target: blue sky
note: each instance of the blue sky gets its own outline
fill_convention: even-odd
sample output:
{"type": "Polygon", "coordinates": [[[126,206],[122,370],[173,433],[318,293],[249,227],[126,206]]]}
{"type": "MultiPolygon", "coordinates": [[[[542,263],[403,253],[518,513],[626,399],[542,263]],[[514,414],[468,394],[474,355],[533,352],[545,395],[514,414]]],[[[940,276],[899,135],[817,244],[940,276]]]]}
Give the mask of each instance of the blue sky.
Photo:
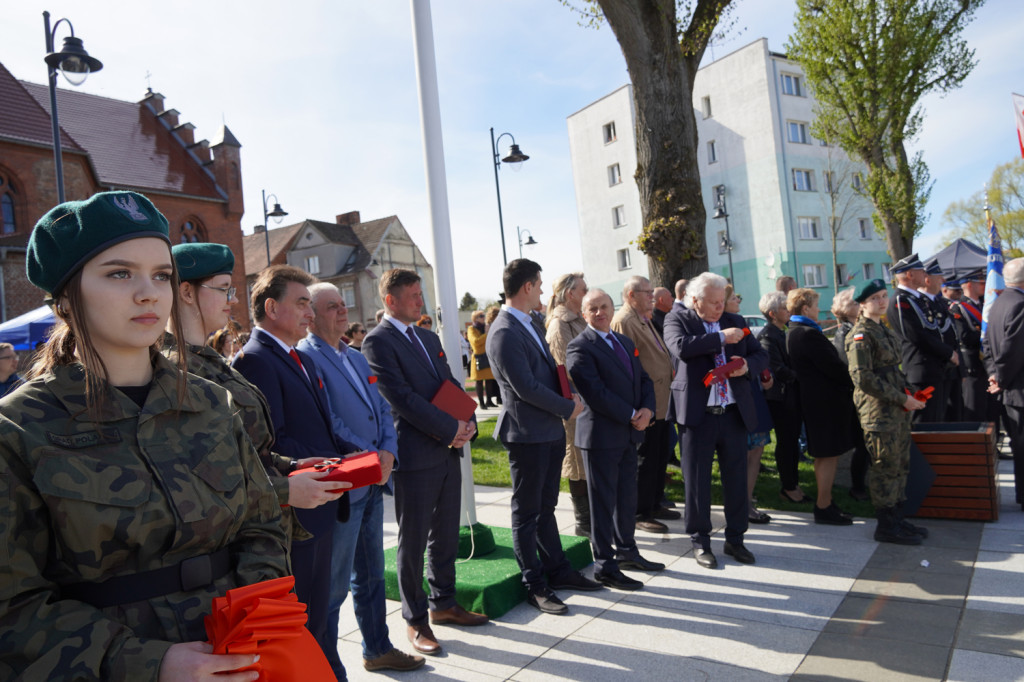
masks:
{"type": "MultiPolygon", "coordinates": [[[[148,82],[196,128],[197,138],[215,138],[223,120],[241,142],[246,211],[242,224],[246,233],[262,221],[260,189],[275,193],[291,219],[333,220],[334,215],[358,209],[364,220],[396,214],[430,258],[432,253],[409,5],[406,0],[272,2],[260,0],[153,2],[149,0],[36,0],[8,3],[0,29],[0,61],[19,79],[45,83],[43,11],[70,19],[89,52],[104,62],[104,69],[86,80],[84,91],[134,102],[142,97],[148,82]]],[[[432,4],[457,290],[490,299],[500,287],[501,254],[489,133],[510,132],[530,158],[518,172],[500,171],[508,256],[517,256],[516,226],[529,230],[539,244],[523,252],[543,265],[549,279],[582,265],[565,117],[629,81],[624,61],[610,28],[587,29],[557,0],[435,0],[432,4]]],[[[980,63],[962,88],[943,98],[927,98],[925,124],[918,141],[936,183],[929,208],[931,219],[914,246],[926,255],[936,248],[945,230],[939,218],[947,205],[982,188],[995,165],[1011,160],[1018,152],[1009,93],[1024,90],[1019,54],[1019,27],[1024,24],[1024,2],[989,0],[966,33],[980,63]]],[[[781,51],[793,24],[794,0],[739,0],[734,30],[707,54],[718,57],[764,36],[773,50],[781,51]]]]}

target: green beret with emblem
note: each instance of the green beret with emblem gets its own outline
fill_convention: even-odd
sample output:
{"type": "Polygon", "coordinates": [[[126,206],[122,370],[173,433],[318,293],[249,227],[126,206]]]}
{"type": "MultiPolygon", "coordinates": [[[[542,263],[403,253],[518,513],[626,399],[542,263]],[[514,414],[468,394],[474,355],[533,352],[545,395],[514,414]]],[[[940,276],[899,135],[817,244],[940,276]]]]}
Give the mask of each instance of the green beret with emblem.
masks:
{"type": "Polygon", "coordinates": [[[863,303],[868,298],[876,293],[887,289],[885,282],[881,279],[877,279],[868,280],[862,283],[855,293],[854,300],[859,303],[863,303]]]}
{"type": "Polygon", "coordinates": [[[58,294],[74,274],[88,261],[106,249],[128,240],[147,237],[161,238],[170,245],[168,221],[145,196],[128,190],[98,193],[86,200],[65,202],[48,211],[36,224],[29,238],[26,255],[26,270],[29,281],[51,295],[58,294]]]}
{"type": "Polygon", "coordinates": [[[232,274],[235,262],[233,253],[226,245],[214,243],[203,243],[178,244],[172,247],[172,252],[178,270],[179,280],[183,282],[200,280],[222,274],[232,274]]]}

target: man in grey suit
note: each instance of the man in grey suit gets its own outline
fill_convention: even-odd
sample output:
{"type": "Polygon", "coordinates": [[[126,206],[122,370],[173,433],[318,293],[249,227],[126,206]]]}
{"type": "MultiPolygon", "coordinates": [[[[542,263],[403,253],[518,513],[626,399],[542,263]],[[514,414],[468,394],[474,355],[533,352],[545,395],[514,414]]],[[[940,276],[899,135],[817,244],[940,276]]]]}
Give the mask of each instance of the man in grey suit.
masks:
{"type": "Polygon", "coordinates": [[[506,303],[488,331],[486,352],[504,402],[493,433],[508,449],[513,489],[512,502],[512,527],[514,550],[528,594],[528,603],[546,613],[562,614],[569,611],[552,589],[601,590],[601,584],[586,578],[572,568],[563,552],[554,513],[559,491],[561,466],[565,451],[563,419],[575,419],[583,409],[582,401],[574,394],[570,400],[560,394],[556,365],[546,342],[544,330],[533,321],[530,314],[538,305],[542,294],[539,264],[527,259],[517,259],[507,265],[502,276],[506,303]]]}
{"type": "Polygon", "coordinates": [[[456,602],[455,577],[461,495],[460,454],[477,429],[474,422],[458,420],[430,403],[444,381],[455,382],[438,336],[413,324],[420,319],[423,301],[419,275],[410,270],[395,269],[383,273],[378,287],[386,312],[381,323],[366,336],[361,349],[377,377],[377,386],[393,410],[401,463],[394,471],[395,507],[399,530],[397,557],[399,590],[402,598],[402,614],[408,625],[407,634],[416,651],[433,656],[442,651],[430,624],[482,625],[488,621],[487,616],[467,611],[456,602]],[[430,589],[429,600],[423,588],[424,551],[429,551],[427,579],[430,589]]]}
{"type": "Polygon", "coordinates": [[[350,349],[340,340],[348,325],[347,309],[336,285],[320,281],[308,287],[314,316],[307,336],[296,345],[313,360],[325,387],[334,433],[363,450],[378,452],[383,476],[379,483],[349,492],[350,517],[347,523],[338,523],[334,529],[331,588],[328,609],[328,637],[337,640],[340,609],[351,587],[356,618],[362,635],[364,667],[368,670],[414,670],[426,662],[422,656],[411,656],[393,647],[386,622],[383,539],[383,494],[391,491],[391,470],[396,461],[397,439],[390,407],[379,393],[366,359],[357,351],[350,349]]]}
{"type": "Polygon", "coordinates": [[[623,574],[621,569],[659,571],[665,568],[664,564],[649,561],[640,556],[634,537],[634,520],[637,508],[637,444],[644,440],[644,433],[652,421],[656,404],[653,383],[641,365],[636,347],[628,337],[610,330],[614,307],[610,295],[599,289],[593,289],[583,298],[582,313],[589,326],[567,346],[567,367],[586,407],[578,419],[575,440],[583,453],[591,510],[591,539],[595,560],[595,579],[606,586],[627,590],[641,589],[642,583],[623,574]]]}

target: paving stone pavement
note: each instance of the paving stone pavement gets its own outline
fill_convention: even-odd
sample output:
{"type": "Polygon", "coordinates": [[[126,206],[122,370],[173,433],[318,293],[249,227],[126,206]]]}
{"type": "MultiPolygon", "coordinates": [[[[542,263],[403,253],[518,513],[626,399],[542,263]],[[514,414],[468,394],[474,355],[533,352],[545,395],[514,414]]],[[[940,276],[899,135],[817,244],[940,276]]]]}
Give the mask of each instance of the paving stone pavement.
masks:
{"type": "MultiPolygon", "coordinates": [[[[918,548],[879,544],[872,539],[874,521],[859,520],[851,527],[816,526],[810,513],[774,513],[771,524],[751,527],[745,542],[758,559],[755,565],[740,565],[722,552],[723,515],[719,507],[712,513],[717,532],[711,543],[720,567],[711,571],[697,566],[680,521],[668,521],[669,535],[636,533],[642,556],[667,564],[665,570],[654,574],[628,572],[646,584],[640,591],[560,592],[570,611],[566,616],[544,615],[524,603],[483,627],[434,626],[445,652],[411,673],[369,673],[362,668],[360,638],[349,599],[342,609],[339,650],[350,680],[546,680],[620,681],[625,680],[940,680],[1001,682],[1024,678],[1024,512],[1014,503],[1011,462],[1001,460],[999,472],[1002,505],[998,523],[921,519],[932,535],[918,548]]],[[[509,526],[510,490],[476,486],[477,520],[488,525],[509,526]]],[[[388,624],[394,646],[412,654],[398,602],[388,602],[388,624]]],[[[556,514],[563,533],[573,532],[570,498],[562,494],[556,514]]],[[[392,504],[385,509],[385,546],[398,542],[392,504]]]]}

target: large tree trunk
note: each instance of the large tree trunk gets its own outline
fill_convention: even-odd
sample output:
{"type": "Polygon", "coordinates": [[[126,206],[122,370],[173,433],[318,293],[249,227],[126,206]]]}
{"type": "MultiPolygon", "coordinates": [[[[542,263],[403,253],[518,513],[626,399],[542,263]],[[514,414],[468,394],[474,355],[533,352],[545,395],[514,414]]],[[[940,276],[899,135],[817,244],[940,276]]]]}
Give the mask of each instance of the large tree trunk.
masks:
{"type": "MultiPolygon", "coordinates": [[[[640,196],[643,226],[637,245],[649,257],[651,284],[671,289],[678,278],[690,278],[708,269],[708,260],[705,235],[706,220],[697,161],[697,126],[692,101],[693,79],[707,40],[686,55],[680,45],[675,3],[662,0],[597,0],[622,49],[632,81],[636,114],[636,141],[638,163],[635,174],[640,196]]],[[[701,21],[707,21],[707,15],[718,16],[729,0],[701,0],[694,11],[701,21]]]]}

